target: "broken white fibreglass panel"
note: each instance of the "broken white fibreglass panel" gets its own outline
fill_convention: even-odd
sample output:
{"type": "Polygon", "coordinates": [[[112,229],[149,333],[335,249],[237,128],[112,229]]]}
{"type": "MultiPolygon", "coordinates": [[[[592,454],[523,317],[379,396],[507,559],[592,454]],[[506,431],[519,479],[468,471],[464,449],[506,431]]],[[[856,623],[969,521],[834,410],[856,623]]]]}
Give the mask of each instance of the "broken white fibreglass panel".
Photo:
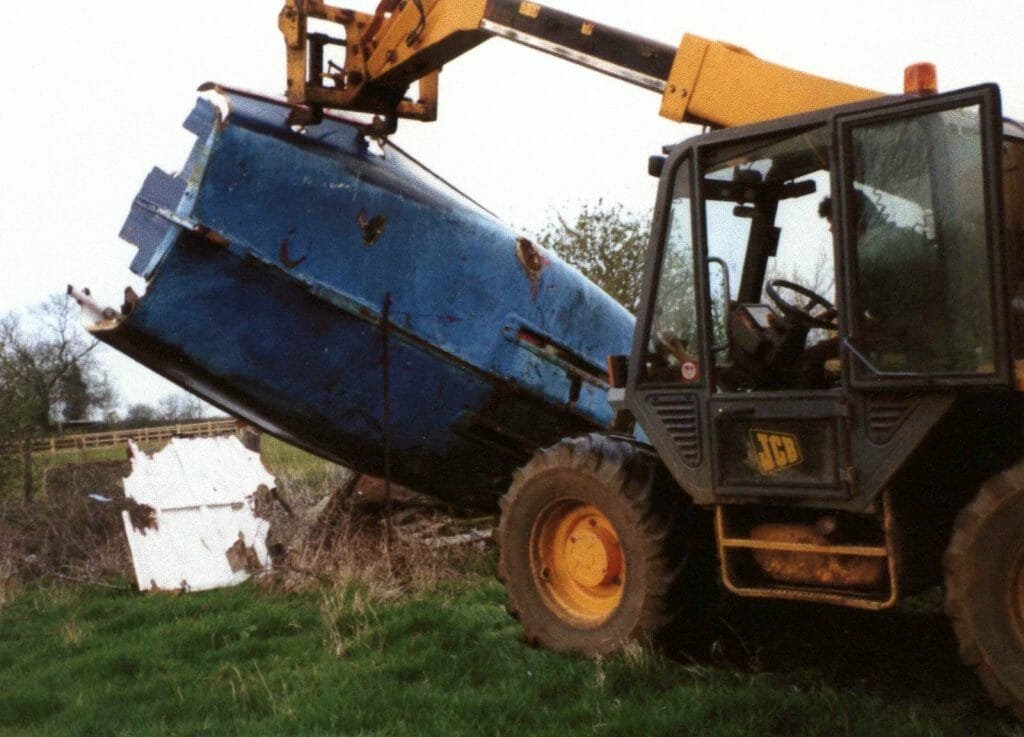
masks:
{"type": "Polygon", "coordinates": [[[255,515],[255,495],[260,487],[273,488],[276,482],[263,466],[258,454],[244,448],[238,438],[233,437],[176,439],[150,457],[131,442],[132,474],[123,480],[128,509],[122,514],[140,591],[154,589],[195,591],[235,585],[245,581],[253,572],[270,566],[266,542],[269,523],[255,515]]]}

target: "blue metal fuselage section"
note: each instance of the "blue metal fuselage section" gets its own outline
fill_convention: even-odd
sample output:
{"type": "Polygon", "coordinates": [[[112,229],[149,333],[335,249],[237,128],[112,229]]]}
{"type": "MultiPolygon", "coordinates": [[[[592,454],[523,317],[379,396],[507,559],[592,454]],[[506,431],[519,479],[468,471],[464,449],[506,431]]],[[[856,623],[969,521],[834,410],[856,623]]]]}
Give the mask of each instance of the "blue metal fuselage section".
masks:
{"type": "Polygon", "coordinates": [[[136,200],[121,235],[139,247],[131,269],[148,280],[146,295],[126,307],[115,328],[96,329],[97,336],[215,405],[316,454],[457,503],[488,507],[531,452],[568,434],[607,424],[612,414],[606,399],[605,356],[628,352],[634,321],[624,308],[554,255],[540,250],[436,178],[393,145],[374,151],[354,124],[335,118],[302,132],[287,125],[288,105],[238,92],[223,92],[229,114],[202,98],[184,125],[198,137],[184,170],[176,177],[154,169],[136,200]]]}

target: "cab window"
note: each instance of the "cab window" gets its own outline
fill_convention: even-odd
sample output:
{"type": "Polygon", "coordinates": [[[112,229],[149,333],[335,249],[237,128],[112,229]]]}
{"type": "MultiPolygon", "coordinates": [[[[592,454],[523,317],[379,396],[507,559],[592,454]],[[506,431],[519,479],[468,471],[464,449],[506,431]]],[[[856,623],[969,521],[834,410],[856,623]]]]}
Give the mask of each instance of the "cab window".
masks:
{"type": "Polygon", "coordinates": [[[853,157],[852,178],[847,190],[847,226],[853,247],[853,328],[858,376],[913,374],[991,374],[995,372],[991,266],[987,242],[982,136],[978,105],[852,127],[849,139],[853,157]]]}
{"type": "Polygon", "coordinates": [[[685,161],[679,168],[674,185],[667,217],[664,248],[650,331],[647,342],[644,377],[647,381],[669,381],[696,384],[704,379],[699,356],[698,325],[694,276],[694,252],[692,235],[689,161],[685,161]]]}

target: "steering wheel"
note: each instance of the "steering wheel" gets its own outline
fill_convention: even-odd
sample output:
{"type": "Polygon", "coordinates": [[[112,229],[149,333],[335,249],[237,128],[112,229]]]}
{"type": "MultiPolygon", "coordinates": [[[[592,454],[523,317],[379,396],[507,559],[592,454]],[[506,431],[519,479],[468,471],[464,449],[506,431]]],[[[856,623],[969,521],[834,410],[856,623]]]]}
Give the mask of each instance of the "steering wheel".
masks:
{"type": "Polygon", "coordinates": [[[838,311],[834,305],[824,297],[804,286],[782,279],[773,279],[768,282],[765,287],[766,294],[784,315],[797,323],[810,328],[820,328],[830,330],[838,330],[838,311]],[[787,289],[810,300],[803,306],[799,306],[782,298],[779,293],[779,289],[787,289]],[[820,307],[821,311],[814,313],[814,307],[820,307]]]}

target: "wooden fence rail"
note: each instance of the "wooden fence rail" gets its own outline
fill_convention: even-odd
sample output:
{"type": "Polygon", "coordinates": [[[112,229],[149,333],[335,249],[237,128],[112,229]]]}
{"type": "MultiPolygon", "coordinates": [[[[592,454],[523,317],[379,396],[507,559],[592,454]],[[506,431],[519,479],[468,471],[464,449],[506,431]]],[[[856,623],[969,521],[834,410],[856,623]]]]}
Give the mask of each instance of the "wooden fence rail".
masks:
{"type": "Polygon", "coordinates": [[[173,437],[207,437],[235,433],[238,424],[232,419],[223,419],[152,427],[104,432],[57,436],[33,440],[32,451],[36,453],[44,452],[54,454],[62,451],[112,447],[126,444],[130,440],[140,443],[166,441],[173,437]]]}

